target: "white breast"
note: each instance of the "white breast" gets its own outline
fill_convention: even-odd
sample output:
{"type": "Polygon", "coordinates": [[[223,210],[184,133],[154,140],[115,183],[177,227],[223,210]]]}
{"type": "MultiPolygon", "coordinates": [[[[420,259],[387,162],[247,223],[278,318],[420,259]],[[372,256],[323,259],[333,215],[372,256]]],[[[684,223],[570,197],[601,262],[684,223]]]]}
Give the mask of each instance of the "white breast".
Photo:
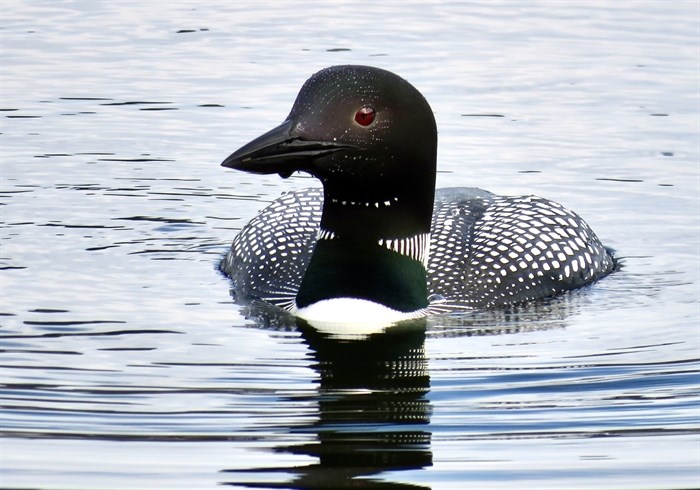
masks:
{"type": "Polygon", "coordinates": [[[381,332],[395,323],[405,320],[420,318],[428,314],[427,309],[422,309],[411,312],[402,312],[371,301],[355,298],[333,298],[317,302],[302,308],[294,308],[292,312],[298,317],[303,319],[319,330],[327,330],[331,333],[337,334],[341,332],[346,334],[365,335],[381,332]]]}

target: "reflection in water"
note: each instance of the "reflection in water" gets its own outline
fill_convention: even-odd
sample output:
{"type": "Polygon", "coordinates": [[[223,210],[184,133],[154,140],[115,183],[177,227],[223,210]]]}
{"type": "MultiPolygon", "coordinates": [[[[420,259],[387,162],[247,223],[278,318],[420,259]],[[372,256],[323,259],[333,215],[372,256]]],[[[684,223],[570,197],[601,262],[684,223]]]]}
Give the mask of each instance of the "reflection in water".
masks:
{"type": "Polygon", "coordinates": [[[304,466],[259,468],[255,470],[223,470],[230,475],[235,473],[237,478],[226,483],[256,488],[335,489],[350,488],[428,488],[415,485],[382,480],[384,472],[425,468],[432,465],[431,434],[431,404],[427,397],[430,387],[430,379],[424,347],[427,334],[433,337],[489,336],[550,329],[566,328],[571,318],[590,305],[590,297],[585,288],[556,297],[496,310],[471,310],[457,314],[433,316],[394,326],[380,333],[353,337],[339,325],[320,325],[315,328],[277,308],[260,302],[245,305],[246,317],[255,321],[255,327],[276,330],[299,329],[313,352],[315,362],[312,366],[321,377],[317,397],[319,416],[317,422],[303,427],[281,428],[296,433],[312,432],[317,440],[309,444],[276,446],[275,452],[314,457],[318,462],[304,466]]]}
{"type": "Polygon", "coordinates": [[[236,478],[225,483],[253,488],[336,489],[349,488],[429,488],[411,484],[385,481],[383,472],[419,469],[431,466],[433,457],[431,446],[431,404],[427,397],[430,387],[430,378],[424,349],[426,334],[435,337],[489,336],[566,327],[571,317],[591,304],[585,289],[556,297],[498,310],[475,310],[449,315],[434,316],[394,326],[383,332],[352,338],[341,327],[335,330],[327,325],[313,327],[274,307],[257,302],[245,306],[246,316],[255,321],[256,327],[277,330],[297,328],[312,350],[315,362],[313,366],[321,378],[317,396],[319,416],[315,423],[303,427],[283,428],[293,432],[312,432],[317,440],[310,444],[276,446],[275,452],[314,457],[317,462],[303,466],[259,468],[255,470],[223,470],[228,474],[236,474],[236,478]]]}
{"type": "Polygon", "coordinates": [[[313,489],[334,488],[425,488],[412,484],[390,483],[376,478],[381,472],[423,468],[432,465],[429,424],[431,408],[427,396],[430,383],[425,355],[425,320],[396,326],[385,332],[354,339],[340,339],[320,332],[299,320],[299,327],[304,338],[314,352],[314,368],[320,376],[318,395],[319,418],[314,424],[293,430],[313,432],[316,436],[316,442],[302,445],[278,446],[276,452],[313,456],[317,463],[293,468],[261,468],[256,471],[224,470],[229,473],[248,474],[258,482],[232,481],[227,483],[251,487],[313,489]],[[259,483],[262,479],[260,473],[293,475],[292,481],[259,483]]]}

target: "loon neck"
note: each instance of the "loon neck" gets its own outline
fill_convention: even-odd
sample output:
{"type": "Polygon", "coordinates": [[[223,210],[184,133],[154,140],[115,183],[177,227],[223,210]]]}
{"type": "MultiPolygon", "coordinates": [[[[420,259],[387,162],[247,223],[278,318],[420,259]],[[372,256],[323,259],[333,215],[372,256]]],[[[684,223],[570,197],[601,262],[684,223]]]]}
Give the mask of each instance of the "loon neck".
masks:
{"type": "Polygon", "coordinates": [[[296,299],[296,306],[301,309],[326,300],[345,298],[365,300],[402,313],[409,313],[421,310],[428,306],[427,278],[425,263],[429,239],[427,235],[410,239],[399,240],[391,243],[344,238],[322,230],[303,278],[296,299]],[[418,249],[423,245],[422,254],[418,249]]]}
{"type": "Polygon", "coordinates": [[[426,269],[430,239],[430,222],[432,213],[433,191],[427,196],[418,194],[412,197],[398,192],[393,194],[383,193],[356,195],[350,198],[341,192],[336,193],[325,187],[323,211],[318,239],[296,299],[297,307],[303,308],[320,301],[339,298],[353,298],[367,300],[404,313],[417,311],[428,307],[426,269]]]}
{"type": "Polygon", "coordinates": [[[434,195],[434,184],[427,189],[415,189],[408,191],[401,188],[375,190],[371,189],[360,192],[356,189],[341,188],[337,189],[324,184],[324,201],[321,222],[321,229],[346,239],[376,241],[381,239],[388,240],[409,238],[430,232],[434,195]]]}

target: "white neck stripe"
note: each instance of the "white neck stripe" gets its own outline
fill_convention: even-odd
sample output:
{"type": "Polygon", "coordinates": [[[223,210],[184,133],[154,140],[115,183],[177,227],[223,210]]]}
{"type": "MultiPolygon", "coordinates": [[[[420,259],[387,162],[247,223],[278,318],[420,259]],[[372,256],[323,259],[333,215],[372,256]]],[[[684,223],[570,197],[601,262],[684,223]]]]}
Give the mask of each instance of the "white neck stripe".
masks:
{"type": "Polygon", "coordinates": [[[400,239],[379,239],[378,244],[402,255],[409,257],[422,263],[427,269],[430,245],[430,232],[400,239]]]}
{"type": "Polygon", "coordinates": [[[324,228],[319,228],[318,232],[317,233],[317,240],[331,240],[337,237],[337,235],[335,232],[323,229],[324,228]]]}
{"type": "MultiPolygon", "coordinates": [[[[422,263],[427,269],[430,245],[430,233],[424,233],[405,238],[397,239],[380,239],[376,242],[381,246],[400,254],[411,258],[422,263]]],[[[321,228],[318,229],[317,236],[317,240],[332,240],[338,238],[338,233],[321,228]]]]}
{"type": "Polygon", "coordinates": [[[341,205],[346,206],[359,206],[370,207],[372,206],[376,208],[385,207],[390,207],[394,203],[398,202],[398,197],[394,197],[388,200],[374,202],[356,201],[341,200],[336,198],[331,198],[332,203],[341,205]]]}

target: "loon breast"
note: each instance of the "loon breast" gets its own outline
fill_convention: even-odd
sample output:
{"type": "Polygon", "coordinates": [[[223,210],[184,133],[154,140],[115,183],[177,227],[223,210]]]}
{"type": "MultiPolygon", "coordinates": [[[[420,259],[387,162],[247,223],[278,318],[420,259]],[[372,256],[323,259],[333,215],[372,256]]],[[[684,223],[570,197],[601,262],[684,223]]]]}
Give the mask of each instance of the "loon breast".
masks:
{"type": "Polygon", "coordinates": [[[420,318],[430,313],[428,309],[411,312],[402,312],[388,307],[382,304],[365,299],[348,297],[338,297],[321,300],[304,307],[291,306],[290,312],[313,325],[319,323],[326,323],[330,320],[336,320],[341,319],[343,323],[375,324],[381,326],[405,320],[420,318]]]}

